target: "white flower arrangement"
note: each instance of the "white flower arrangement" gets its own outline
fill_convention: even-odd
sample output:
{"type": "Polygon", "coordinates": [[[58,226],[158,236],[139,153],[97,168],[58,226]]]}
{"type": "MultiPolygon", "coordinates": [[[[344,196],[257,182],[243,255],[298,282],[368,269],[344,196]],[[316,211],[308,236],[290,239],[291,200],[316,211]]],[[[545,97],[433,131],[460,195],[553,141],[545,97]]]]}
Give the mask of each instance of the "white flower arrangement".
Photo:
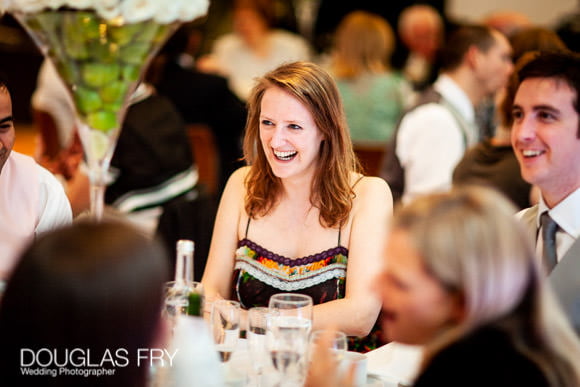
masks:
{"type": "Polygon", "coordinates": [[[159,23],[167,24],[177,21],[187,22],[206,14],[209,4],[209,0],[0,0],[0,11],[11,12],[34,13],[47,9],[54,10],[65,7],[82,10],[93,9],[103,18],[109,20],[120,17],[128,23],[135,23],[147,20],[154,20],[159,23]]]}

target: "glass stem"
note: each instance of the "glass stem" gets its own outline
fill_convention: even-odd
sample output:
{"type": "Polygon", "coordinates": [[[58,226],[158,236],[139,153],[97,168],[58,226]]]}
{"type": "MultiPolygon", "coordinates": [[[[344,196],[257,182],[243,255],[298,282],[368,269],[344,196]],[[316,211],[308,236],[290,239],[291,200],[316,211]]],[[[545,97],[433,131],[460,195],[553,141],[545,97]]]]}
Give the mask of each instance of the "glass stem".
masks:
{"type": "Polygon", "coordinates": [[[106,171],[102,168],[98,168],[96,170],[91,171],[90,182],[90,196],[91,208],[90,210],[92,218],[97,222],[102,220],[104,212],[104,196],[106,184],[105,183],[105,177],[106,171]]]}

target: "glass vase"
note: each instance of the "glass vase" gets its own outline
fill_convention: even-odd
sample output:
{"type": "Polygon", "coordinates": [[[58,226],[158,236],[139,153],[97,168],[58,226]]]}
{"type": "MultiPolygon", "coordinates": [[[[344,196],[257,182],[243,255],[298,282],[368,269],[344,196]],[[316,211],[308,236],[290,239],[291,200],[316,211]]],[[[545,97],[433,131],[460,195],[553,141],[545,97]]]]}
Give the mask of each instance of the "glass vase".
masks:
{"type": "Polygon", "coordinates": [[[108,20],[101,17],[95,11],[89,10],[60,9],[26,13],[16,12],[15,16],[27,31],[45,56],[52,61],[71,95],[76,109],[76,124],[82,144],[89,170],[91,215],[96,220],[101,220],[104,210],[104,195],[110,163],[131,95],[137,86],[151,58],[178,26],[179,22],[164,24],[151,20],[129,24],[121,17],[108,20]]]}

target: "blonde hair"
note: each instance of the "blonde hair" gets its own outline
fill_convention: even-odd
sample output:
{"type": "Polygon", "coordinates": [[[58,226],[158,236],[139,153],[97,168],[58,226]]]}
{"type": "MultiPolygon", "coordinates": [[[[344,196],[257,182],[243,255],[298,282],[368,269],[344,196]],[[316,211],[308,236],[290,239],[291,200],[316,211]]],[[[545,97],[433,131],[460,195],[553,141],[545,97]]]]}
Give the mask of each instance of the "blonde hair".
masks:
{"type": "Polygon", "coordinates": [[[341,22],[337,29],[335,37],[333,71],[338,78],[353,78],[365,73],[378,73],[386,71],[389,67],[390,58],[394,50],[395,42],[393,30],[387,21],[378,15],[363,11],[354,11],[347,15],[341,22]]]}
{"type": "Polygon", "coordinates": [[[503,196],[487,188],[479,187],[462,187],[447,193],[435,194],[424,197],[401,209],[396,215],[393,228],[407,232],[422,259],[427,271],[451,293],[459,295],[464,303],[464,315],[462,321],[428,346],[425,362],[429,361],[439,350],[479,327],[491,324],[506,332],[511,338],[517,350],[540,367],[552,387],[580,385],[580,367],[570,359],[580,359],[580,343],[563,313],[557,306],[550,289],[546,287],[542,272],[537,262],[532,242],[528,234],[514,217],[515,209],[503,196]]]}
{"type": "Polygon", "coordinates": [[[351,172],[360,172],[360,167],[354,153],[338,89],[331,76],[318,65],[307,62],[294,62],[283,65],[259,78],[248,101],[248,114],[243,148],[246,162],[251,166],[245,182],[247,194],[245,201],[245,209],[250,217],[264,216],[274,207],[281,191],[280,179],[274,176],[260,142],[259,134],[261,102],[266,89],[276,87],[288,93],[302,103],[310,112],[316,125],[323,137],[319,152],[318,166],[312,181],[310,203],[320,211],[320,224],[326,227],[335,227],[345,223],[351,210],[354,193],[351,186],[351,172]]]}

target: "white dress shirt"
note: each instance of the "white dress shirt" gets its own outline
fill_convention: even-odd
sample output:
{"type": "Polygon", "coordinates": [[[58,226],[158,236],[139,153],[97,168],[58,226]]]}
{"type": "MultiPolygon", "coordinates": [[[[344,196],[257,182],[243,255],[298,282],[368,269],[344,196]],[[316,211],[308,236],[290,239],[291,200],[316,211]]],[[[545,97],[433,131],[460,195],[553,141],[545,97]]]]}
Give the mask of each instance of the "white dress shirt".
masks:
{"type": "Polygon", "coordinates": [[[478,134],[476,129],[474,108],[466,94],[449,76],[441,75],[433,86],[463,119],[469,129],[464,138],[464,131],[448,108],[436,103],[431,103],[420,106],[408,113],[401,122],[397,138],[397,156],[405,172],[405,189],[402,199],[404,203],[408,203],[418,196],[434,192],[446,191],[451,188],[453,170],[463,155],[466,148],[476,143],[478,134]]]}
{"type": "MultiPolygon", "coordinates": [[[[538,204],[538,210],[536,224],[538,231],[540,227],[540,217],[543,212],[547,211],[552,219],[558,224],[559,228],[556,233],[556,242],[557,258],[558,262],[562,259],[575,241],[580,235],[580,187],[553,208],[549,209],[541,197],[538,204]]],[[[540,258],[542,255],[543,242],[541,237],[541,233],[538,233],[536,249],[537,254],[540,258]]]]}
{"type": "Polygon", "coordinates": [[[23,248],[29,243],[40,233],[68,224],[72,221],[72,211],[68,200],[61,184],[50,172],[39,165],[30,157],[12,151],[0,174],[0,280],[5,279],[12,270],[23,248]]]}

